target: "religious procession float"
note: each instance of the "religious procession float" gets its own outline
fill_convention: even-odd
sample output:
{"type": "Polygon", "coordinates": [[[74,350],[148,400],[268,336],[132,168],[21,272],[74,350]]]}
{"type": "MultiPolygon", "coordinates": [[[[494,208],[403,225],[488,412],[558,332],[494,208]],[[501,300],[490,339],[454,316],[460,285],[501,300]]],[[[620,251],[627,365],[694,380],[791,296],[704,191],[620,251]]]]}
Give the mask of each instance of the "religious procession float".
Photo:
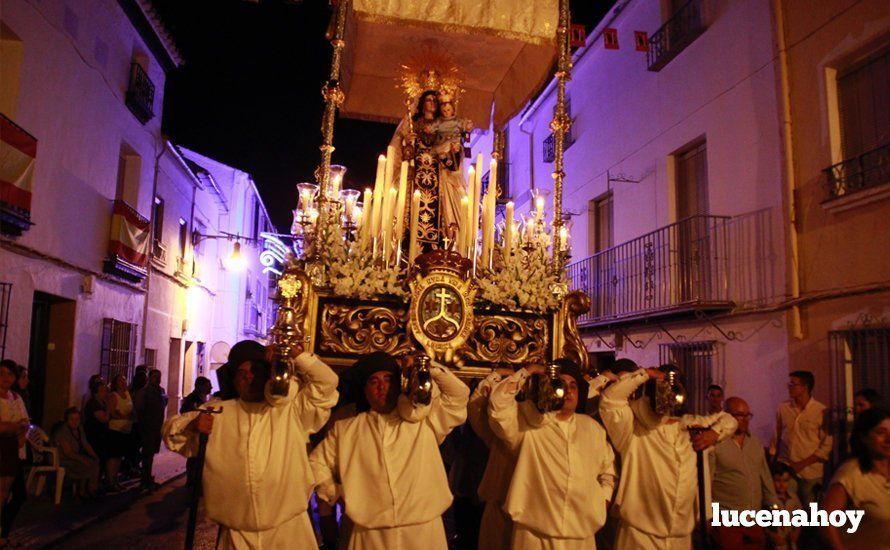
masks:
{"type": "Polygon", "coordinates": [[[588,370],[588,359],[575,319],[589,309],[589,297],[578,291],[569,292],[565,271],[569,245],[562,205],[564,143],[571,122],[566,113],[565,88],[570,72],[568,0],[338,0],[328,33],[333,49],[330,75],[322,90],[326,107],[322,123],[321,161],[313,183],[299,183],[290,250],[278,282],[278,315],[270,336],[277,358],[277,376],[287,376],[289,358],[299,349],[309,349],[331,365],[347,369],[359,356],[380,350],[398,356],[422,351],[467,378],[531,363],[546,364],[565,356],[588,370]],[[531,210],[521,217],[500,193],[497,164],[502,159],[503,127],[554,74],[557,81],[557,103],[551,125],[555,147],[552,197],[533,196],[531,210]],[[375,184],[364,191],[341,188],[346,168],[332,164],[336,115],[399,123],[388,150],[378,158],[375,184]],[[471,158],[466,146],[473,124],[494,133],[492,152],[471,158]]]}

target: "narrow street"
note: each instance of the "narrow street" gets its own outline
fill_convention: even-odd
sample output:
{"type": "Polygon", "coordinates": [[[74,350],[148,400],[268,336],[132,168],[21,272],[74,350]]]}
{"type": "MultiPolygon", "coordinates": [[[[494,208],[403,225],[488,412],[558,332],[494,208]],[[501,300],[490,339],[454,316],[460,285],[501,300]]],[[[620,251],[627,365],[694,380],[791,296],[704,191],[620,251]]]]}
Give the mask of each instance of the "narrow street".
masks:
{"type": "MultiPolygon", "coordinates": [[[[50,548],[81,549],[112,548],[126,548],[131,550],[155,548],[180,549],[184,544],[191,488],[185,487],[185,477],[182,476],[154,492],[143,497],[121,512],[113,516],[95,523],[80,531],[53,544],[50,548]]],[[[199,521],[195,541],[195,549],[214,549],[218,527],[210,521],[201,521],[203,514],[203,507],[199,512],[199,521]]]]}

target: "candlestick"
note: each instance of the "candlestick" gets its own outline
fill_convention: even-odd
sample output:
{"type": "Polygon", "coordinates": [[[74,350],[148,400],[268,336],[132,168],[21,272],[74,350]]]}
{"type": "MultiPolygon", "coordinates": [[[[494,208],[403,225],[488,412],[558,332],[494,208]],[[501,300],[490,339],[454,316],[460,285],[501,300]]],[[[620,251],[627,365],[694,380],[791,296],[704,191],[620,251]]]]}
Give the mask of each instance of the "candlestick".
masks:
{"type": "Polygon", "coordinates": [[[420,204],[421,194],[419,190],[415,190],[412,197],[412,202],[410,216],[410,224],[409,253],[408,257],[409,265],[413,262],[417,255],[418,241],[418,224],[420,204]]]}

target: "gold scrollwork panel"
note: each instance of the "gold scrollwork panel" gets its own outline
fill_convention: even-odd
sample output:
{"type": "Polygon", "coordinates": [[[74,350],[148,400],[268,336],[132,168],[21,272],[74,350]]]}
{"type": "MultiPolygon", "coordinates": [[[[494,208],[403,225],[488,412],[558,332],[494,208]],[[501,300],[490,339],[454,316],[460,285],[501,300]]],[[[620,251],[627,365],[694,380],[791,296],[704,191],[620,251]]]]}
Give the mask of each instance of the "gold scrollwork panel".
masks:
{"type": "Polygon", "coordinates": [[[518,366],[530,363],[547,364],[550,353],[550,319],[543,317],[523,317],[503,315],[491,315],[477,314],[475,330],[461,351],[466,365],[508,366],[506,365],[518,366]]]}
{"type": "Polygon", "coordinates": [[[316,344],[316,352],[321,355],[357,356],[379,351],[395,355],[411,352],[415,349],[405,329],[408,323],[408,307],[389,307],[382,305],[366,305],[335,303],[320,303],[321,311],[319,326],[320,337],[316,344]]]}

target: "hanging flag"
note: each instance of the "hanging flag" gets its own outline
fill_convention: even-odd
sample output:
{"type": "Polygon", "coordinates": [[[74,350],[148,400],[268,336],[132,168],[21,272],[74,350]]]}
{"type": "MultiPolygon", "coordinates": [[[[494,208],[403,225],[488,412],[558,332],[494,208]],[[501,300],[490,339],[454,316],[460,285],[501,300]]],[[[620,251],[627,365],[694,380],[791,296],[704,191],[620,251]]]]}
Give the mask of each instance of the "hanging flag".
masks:
{"type": "Polygon", "coordinates": [[[619,49],[618,36],[617,29],[613,28],[607,28],[603,30],[604,49],[610,49],[615,50],[619,49]]]}
{"type": "Polygon", "coordinates": [[[585,46],[586,42],[586,30],[583,24],[572,24],[570,27],[570,47],[575,48],[579,48],[585,46]]]}
{"type": "Polygon", "coordinates": [[[150,221],[142,216],[122,200],[114,200],[109,245],[109,252],[113,258],[125,261],[133,266],[145,269],[148,263],[148,251],[150,227],[150,221]]]}
{"type": "Polygon", "coordinates": [[[27,222],[30,218],[33,174],[37,149],[37,140],[3,115],[0,115],[0,208],[22,218],[27,222]]]}
{"type": "Polygon", "coordinates": [[[635,43],[635,50],[642,52],[647,52],[649,47],[648,33],[644,31],[634,31],[635,43]]]}

